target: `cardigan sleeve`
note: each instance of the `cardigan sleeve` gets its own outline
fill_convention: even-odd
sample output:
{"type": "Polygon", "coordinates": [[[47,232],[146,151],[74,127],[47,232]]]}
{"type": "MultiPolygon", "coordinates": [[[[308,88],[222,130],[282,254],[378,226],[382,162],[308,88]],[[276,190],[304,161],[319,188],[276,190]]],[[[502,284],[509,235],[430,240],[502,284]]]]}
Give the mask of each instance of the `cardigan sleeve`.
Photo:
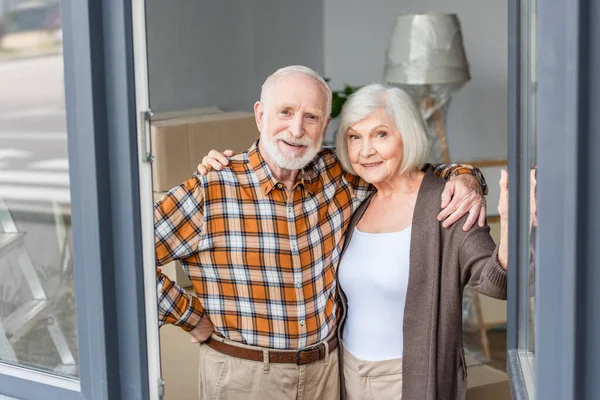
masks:
{"type": "Polygon", "coordinates": [[[498,261],[498,249],[490,235],[488,226],[482,228],[478,226],[474,226],[470,231],[465,233],[460,245],[459,256],[459,260],[461,272],[461,281],[463,286],[467,286],[480,293],[492,297],[504,300],[507,298],[507,271],[502,268],[498,261]]]}
{"type": "MultiPolygon", "coordinates": [[[[498,261],[498,254],[499,246],[496,246],[492,238],[489,233],[489,225],[484,227],[475,226],[468,232],[462,232],[462,228],[458,230],[464,234],[462,238],[459,253],[459,260],[461,272],[461,280],[463,287],[467,286],[480,293],[498,299],[506,300],[507,296],[507,271],[502,268],[498,261]]],[[[535,255],[535,248],[530,245],[529,276],[529,296],[535,296],[535,278],[536,274],[535,255]]],[[[462,227],[463,223],[456,223],[462,227]]]]}

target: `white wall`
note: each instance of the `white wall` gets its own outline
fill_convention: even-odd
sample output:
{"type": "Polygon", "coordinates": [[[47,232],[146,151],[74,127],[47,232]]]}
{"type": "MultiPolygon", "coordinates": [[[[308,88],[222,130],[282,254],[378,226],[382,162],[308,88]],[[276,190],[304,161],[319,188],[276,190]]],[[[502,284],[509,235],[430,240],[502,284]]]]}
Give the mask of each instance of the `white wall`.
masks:
{"type": "Polygon", "coordinates": [[[382,80],[386,51],[396,15],[402,13],[433,12],[456,13],[461,21],[463,36],[472,78],[454,97],[450,106],[447,133],[451,156],[455,160],[462,160],[498,157],[507,157],[507,5],[505,1],[490,0],[376,0],[367,2],[363,0],[324,0],[325,18],[324,22],[325,36],[325,73],[334,89],[340,89],[345,84],[360,85],[382,80]]]}
{"type": "Polygon", "coordinates": [[[155,111],[170,111],[209,106],[217,106],[226,111],[235,110],[251,111],[254,103],[260,96],[260,86],[267,76],[278,68],[290,64],[304,64],[322,73],[324,69],[323,32],[323,0],[306,0],[295,2],[282,2],[275,0],[221,0],[217,1],[201,0],[147,0],[148,61],[151,108],[155,111]]]}

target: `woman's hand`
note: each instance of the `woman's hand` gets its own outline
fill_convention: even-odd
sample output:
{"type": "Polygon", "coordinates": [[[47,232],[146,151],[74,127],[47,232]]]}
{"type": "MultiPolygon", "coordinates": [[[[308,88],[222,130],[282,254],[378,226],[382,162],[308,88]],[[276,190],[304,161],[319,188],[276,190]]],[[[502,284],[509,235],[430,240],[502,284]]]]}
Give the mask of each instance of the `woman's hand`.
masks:
{"type": "Polygon", "coordinates": [[[197,170],[200,175],[206,175],[211,168],[213,168],[216,170],[220,170],[229,164],[228,156],[229,157],[233,156],[234,152],[231,150],[226,150],[221,153],[214,149],[209,152],[209,154],[202,159],[202,163],[197,165],[197,170]]]}
{"type": "Polygon", "coordinates": [[[498,261],[502,268],[506,270],[508,266],[508,204],[509,200],[508,185],[508,174],[506,170],[501,170],[501,177],[499,182],[500,190],[500,194],[498,206],[498,211],[500,216],[501,230],[500,241],[498,253],[498,261]]]}
{"type": "Polygon", "coordinates": [[[509,200],[508,189],[508,174],[506,170],[502,169],[501,172],[501,177],[499,182],[500,190],[500,194],[498,206],[498,212],[501,219],[508,221],[508,204],[509,200]]]}
{"type": "MultiPolygon", "coordinates": [[[[499,183],[500,187],[500,195],[498,207],[498,211],[501,218],[502,219],[508,220],[508,175],[507,171],[503,170],[501,172],[501,178],[499,183]]],[[[536,169],[532,169],[530,172],[530,189],[529,193],[530,197],[529,201],[530,211],[530,226],[537,226],[537,206],[536,189],[537,185],[536,174],[536,169]]]]}
{"type": "Polygon", "coordinates": [[[537,193],[536,189],[537,185],[537,169],[535,168],[530,171],[530,226],[537,227],[537,193]]]}

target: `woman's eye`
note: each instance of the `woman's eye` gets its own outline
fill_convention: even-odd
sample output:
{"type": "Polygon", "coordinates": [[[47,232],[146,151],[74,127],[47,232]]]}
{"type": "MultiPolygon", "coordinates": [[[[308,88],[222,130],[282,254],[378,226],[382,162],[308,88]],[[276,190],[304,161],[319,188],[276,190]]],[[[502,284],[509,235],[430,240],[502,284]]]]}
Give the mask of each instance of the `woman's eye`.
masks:
{"type": "Polygon", "coordinates": [[[377,136],[380,138],[385,138],[387,135],[387,133],[385,132],[379,132],[377,136]]]}

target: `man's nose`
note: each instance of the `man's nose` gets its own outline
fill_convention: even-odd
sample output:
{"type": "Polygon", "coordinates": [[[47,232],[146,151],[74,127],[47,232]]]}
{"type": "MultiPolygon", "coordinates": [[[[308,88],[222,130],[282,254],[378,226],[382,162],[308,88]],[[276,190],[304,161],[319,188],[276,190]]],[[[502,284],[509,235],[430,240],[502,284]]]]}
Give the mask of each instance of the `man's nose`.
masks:
{"type": "Polygon", "coordinates": [[[289,131],[293,137],[299,138],[303,136],[304,135],[303,120],[302,116],[300,115],[295,115],[292,121],[290,121],[289,130],[289,131]]]}

